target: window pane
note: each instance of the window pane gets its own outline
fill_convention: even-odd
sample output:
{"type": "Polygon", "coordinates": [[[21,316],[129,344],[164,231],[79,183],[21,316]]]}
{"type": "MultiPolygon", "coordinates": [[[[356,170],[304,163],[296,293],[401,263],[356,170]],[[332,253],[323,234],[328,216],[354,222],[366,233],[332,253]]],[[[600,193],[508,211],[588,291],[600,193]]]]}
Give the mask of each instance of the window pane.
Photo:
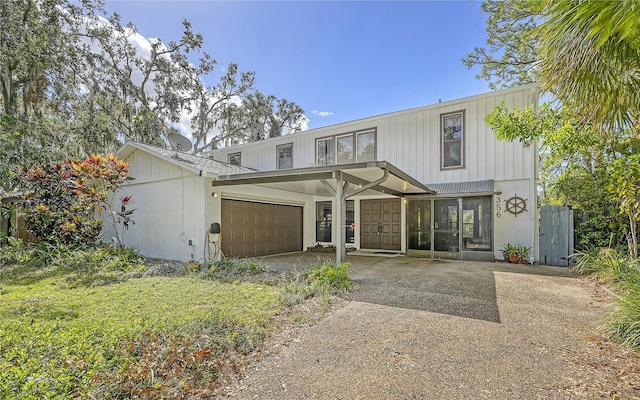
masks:
{"type": "Polygon", "coordinates": [[[332,207],[331,201],[321,201],[317,203],[316,226],[316,242],[331,242],[331,224],[332,216],[331,205],[332,207]]]}
{"type": "Polygon", "coordinates": [[[462,137],[462,114],[454,114],[456,115],[446,116],[443,119],[444,141],[454,140],[460,140],[462,137]]]}
{"type": "Polygon", "coordinates": [[[354,161],[353,144],[353,134],[348,136],[340,137],[337,138],[337,163],[340,164],[346,163],[350,163],[354,161]]]}
{"type": "Polygon", "coordinates": [[[317,157],[316,164],[320,166],[325,165],[330,165],[334,164],[333,149],[333,138],[328,139],[317,140],[317,157]]]}
{"type": "Polygon", "coordinates": [[[376,139],[375,132],[371,132],[361,133],[357,134],[357,162],[375,161],[376,139]]]}
{"type": "Polygon", "coordinates": [[[291,144],[287,145],[279,146],[277,147],[278,159],[278,169],[287,169],[292,168],[292,145],[291,144]]]}
{"type": "Polygon", "coordinates": [[[228,155],[228,160],[229,164],[241,166],[241,154],[239,153],[235,153],[233,154],[228,155]]]}
{"type": "Polygon", "coordinates": [[[452,141],[450,142],[445,142],[443,152],[444,161],[443,165],[446,169],[446,167],[453,167],[462,165],[461,149],[461,141],[452,141]]]}
{"type": "MultiPolygon", "coordinates": [[[[317,204],[316,221],[316,242],[331,242],[332,240],[331,230],[332,226],[332,201],[321,201],[316,203],[317,204]]],[[[354,201],[349,199],[346,203],[345,218],[345,243],[354,243],[354,230],[351,226],[354,222],[354,201]]]]}
{"type": "Polygon", "coordinates": [[[354,217],[354,200],[347,200],[346,203],[346,218],[345,216],[346,228],[345,243],[354,243],[354,228],[351,227],[355,220],[354,217]]]}

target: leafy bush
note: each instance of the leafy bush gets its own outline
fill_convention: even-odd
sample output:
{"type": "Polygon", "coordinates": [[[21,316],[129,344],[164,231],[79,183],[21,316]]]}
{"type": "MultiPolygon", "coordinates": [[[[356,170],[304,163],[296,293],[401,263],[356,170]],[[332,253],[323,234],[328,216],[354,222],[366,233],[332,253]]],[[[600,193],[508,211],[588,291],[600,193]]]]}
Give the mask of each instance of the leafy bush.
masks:
{"type": "Polygon", "coordinates": [[[321,266],[302,271],[294,271],[290,272],[285,275],[281,284],[281,302],[286,306],[291,307],[302,302],[307,299],[317,296],[322,296],[324,300],[328,302],[329,295],[343,293],[352,289],[352,285],[347,272],[348,263],[343,263],[337,266],[334,262],[328,261],[321,266]]]}
{"type": "Polygon", "coordinates": [[[6,265],[7,266],[17,264],[23,264],[29,261],[31,257],[31,252],[27,250],[24,242],[22,239],[13,237],[7,237],[8,245],[5,247],[0,248],[0,266],[6,265]]]}
{"type": "MultiPolygon", "coordinates": [[[[84,160],[68,160],[64,162],[23,169],[19,173],[22,189],[28,193],[20,203],[25,215],[25,224],[29,232],[42,241],[84,245],[96,243],[102,230],[102,221],[99,217],[105,210],[109,210],[109,218],[115,224],[118,220],[118,213],[112,213],[111,204],[113,199],[109,197],[109,192],[113,195],[128,178],[128,164],[111,155],[104,156],[92,155],[84,160]]],[[[125,226],[131,222],[126,205],[130,198],[122,201],[122,211],[126,214],[125,226]]],[[[117,229],[114,230],[119,244],[121,244],[117,229]]]]}
{"type": "Polygon", "coordinates": [[[573,267],[573,271],[581,275],[586,275],[596,273],[600,278],[613,283],[625,284],[630,283],[640,282],[640,272],[638,264],[638,260],[631,259],[624,253],[616,251],[613,249],[604,249],[596,252],[595,248],[591,250],[577,253],[573,256],[578,260],[573,267]]]}
{"type": "Polygon", "coordinates": [[[325,289],[333,293],[341,293],[351,290],[352,286],[351,282],[348,276],[347,270],[348,264],[344,263],[337,265],[333,262],[327,261],[325,264],[319,267],[310,269],[305,273],[307,282],[314,288],[325,289]]]}
{"type": "Polygon", "coordinates": [[[620,293],[616,298],[617,308],[609,320],[602,327],[603,332],[615,340],[640,350],[640,264],[637,259],[633,259],[624,253],[609,249],[605,249],[596,253],[594,250],[577,254],[578,261],[572,269],[580,275],[596,274],[600,279],[613,285],[613,289],[620,293]]]}

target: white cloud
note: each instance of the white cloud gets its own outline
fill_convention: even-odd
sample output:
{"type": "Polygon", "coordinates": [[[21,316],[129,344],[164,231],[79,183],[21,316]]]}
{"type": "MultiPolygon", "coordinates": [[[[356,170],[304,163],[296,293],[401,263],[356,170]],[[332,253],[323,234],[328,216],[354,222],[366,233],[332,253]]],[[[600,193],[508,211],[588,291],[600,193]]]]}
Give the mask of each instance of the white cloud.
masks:
{"type": "Polygon", "coordinates": [[[313,110],[312,113],[321,117],[325,117],[330,116],[334,114],[333,112],[325,111],[319,111],[313,110]]]}

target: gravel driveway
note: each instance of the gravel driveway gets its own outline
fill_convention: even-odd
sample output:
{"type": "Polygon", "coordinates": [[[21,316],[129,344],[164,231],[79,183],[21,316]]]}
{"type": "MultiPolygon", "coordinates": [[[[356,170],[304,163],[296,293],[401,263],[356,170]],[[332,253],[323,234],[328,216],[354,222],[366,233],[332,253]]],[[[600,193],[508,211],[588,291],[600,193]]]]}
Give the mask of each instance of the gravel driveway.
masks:
{"type": "MultiPolygon", "coordinates": [[[[596,334],[598,326],[610,312],[611,303],[597,300],[582,280],[572,277],[567,268],[432,260],[402,257],[369,257],[348,255],[349,271],[355,283],[351,301],[314,326],[304,329],[246,373],[246,378],[230,391],[229,397],[241,399],[518,399],[631,398],[640,395],[640,384],[626,366],[638,362],[637,356],[605,342],[596,334]],[[602,360],[617,358],[619,365],[613,360],[604,366],[602,360]]],[[[296,255],[264,258],[266,264],[278,269],[301,268],[317,262],[317,256],[300,253],[296,255]]]]}

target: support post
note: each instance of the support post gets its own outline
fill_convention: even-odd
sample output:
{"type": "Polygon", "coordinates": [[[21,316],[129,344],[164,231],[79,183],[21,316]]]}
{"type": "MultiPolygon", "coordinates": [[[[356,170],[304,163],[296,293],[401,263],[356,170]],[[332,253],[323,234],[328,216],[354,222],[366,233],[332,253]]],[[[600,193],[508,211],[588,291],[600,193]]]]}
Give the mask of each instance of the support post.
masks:
{"type": "Polygon", "coordinates": [[[335,237],[336,249],[336,264],[343,263],[346,259],[345,235],[343,227],[345,219],[344,211],[346,207],[346,200],[344,194],[344,181],[341,171],[337,171],[334,175],[336,180],[335,194],[336,202],[336,208],[335,217],[333,220],[337,228],[335,237]]]}

